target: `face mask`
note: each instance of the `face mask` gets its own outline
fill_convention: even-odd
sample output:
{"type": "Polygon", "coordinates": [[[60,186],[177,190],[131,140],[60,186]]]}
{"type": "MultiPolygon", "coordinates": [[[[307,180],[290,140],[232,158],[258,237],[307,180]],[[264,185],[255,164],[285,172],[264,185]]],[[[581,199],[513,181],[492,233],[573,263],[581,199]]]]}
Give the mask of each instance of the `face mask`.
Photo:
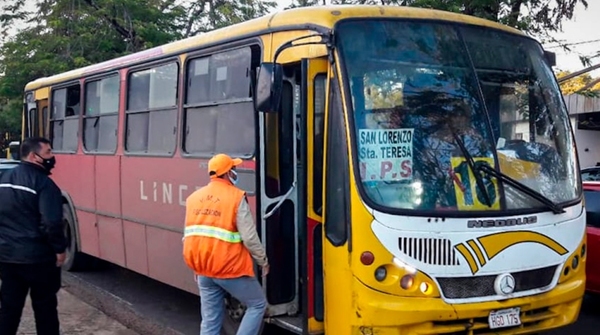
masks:
{"type": "Polygon", "coordinates": [[[50,159],[45,159],[42,157],[38,155],[36,155],[42,159],[42,166],[49,172],[54,168],[56,161],[55,157],[49,158],[50,159]]]}
{"type": "Polygon", "coordinates": [[[239,181],[237,172],[234,170],[230,170],[229,180],[230,180],[233,185],[236,185],[238,182],[239,181]],[[232,179],[232,174],[235,177],[233,178],[232,179]]]}

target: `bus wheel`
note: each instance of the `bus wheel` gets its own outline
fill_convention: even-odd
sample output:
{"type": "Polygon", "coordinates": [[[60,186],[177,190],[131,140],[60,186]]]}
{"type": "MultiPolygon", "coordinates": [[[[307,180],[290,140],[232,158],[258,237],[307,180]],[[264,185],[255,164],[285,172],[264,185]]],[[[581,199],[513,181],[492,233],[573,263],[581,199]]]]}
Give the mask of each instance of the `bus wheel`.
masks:
{"type": "MultiPolygon", "coordinates": [[[[235,335],[237,332],[245,312],[246,308],[243,304],[236,299],[232,297],[228,294],[226,294],[225,301],[225,312],[223,326],[223,330],[225,335],[235,335]]],[[[263,322],[260,329],[259,334],[262,334],[264,327],[264,322],[263,322]]]]}
{"type": "Polygon", "coordinates": [[[66,202],[63,206],[63,218],[64,232],[67,239],[66,259],[62,267],[64,270],[71,271],[75,271],[83,269],[83,265],[85,260],[83,259],[85,255],[77,251],[77,240],[75,230],[75,221],[69,205],[66,202]]]}

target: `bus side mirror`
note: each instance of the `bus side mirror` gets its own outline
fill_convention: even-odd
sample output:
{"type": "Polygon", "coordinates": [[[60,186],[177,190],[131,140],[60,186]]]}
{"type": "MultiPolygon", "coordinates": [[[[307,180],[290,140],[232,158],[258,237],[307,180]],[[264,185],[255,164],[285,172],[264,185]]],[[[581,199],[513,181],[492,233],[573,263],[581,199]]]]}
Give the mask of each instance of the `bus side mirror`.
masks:
{"type": "Polygon", "coordinates": [[[548,51],[544,51],[544,54],[546,61],[550,67],[552,67],[556,66],[556,54],[553,52],[548,51]]]}
{"type": "Polygon", "coordinates": [[[283,69],[281,64],[273,63],[262,63],[259,70],[254,98],[254,106],[257,111],[267,113],[274,113],[278,112],[282,94],[283,74],[283,69]]]}

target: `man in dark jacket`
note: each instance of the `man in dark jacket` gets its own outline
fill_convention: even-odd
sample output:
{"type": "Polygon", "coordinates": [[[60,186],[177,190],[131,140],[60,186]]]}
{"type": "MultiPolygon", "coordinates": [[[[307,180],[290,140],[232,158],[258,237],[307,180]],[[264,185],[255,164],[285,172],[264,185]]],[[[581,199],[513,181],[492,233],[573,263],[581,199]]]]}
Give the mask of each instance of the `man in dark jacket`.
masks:
{"type": "Polygon", "coordinates": [[[57,294],[61,286],[61,266],[65,260],[67,243],[63,228],[61,191],[49,176],[55,162],[50,143],[46,138],[30,138],[22,142],[21,149],[21,162],[19,166],[4,173],[0,179],[0,335],[15,335],[19,326],[23,308],[28,293],[30,294],[36,322],[37,335],[59,335],[59,322],[57,308],[57,294]]]}

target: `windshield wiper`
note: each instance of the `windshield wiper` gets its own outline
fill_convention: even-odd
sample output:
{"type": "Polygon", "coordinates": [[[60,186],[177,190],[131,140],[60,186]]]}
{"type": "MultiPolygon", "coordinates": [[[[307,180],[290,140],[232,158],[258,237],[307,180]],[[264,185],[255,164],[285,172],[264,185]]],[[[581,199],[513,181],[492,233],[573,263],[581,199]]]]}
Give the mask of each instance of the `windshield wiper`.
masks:
{"type": "Polygon", "coordinates": [[[480,171],[492,176],[508,184],[542,203],[552,210],[554,214],[560,214],[565,213],[563,207],[555,203],[545,196],[524,184],[514,179],[502,172],[495,169],[486,163],[484,162],[475,162],[473,158],[465,147],[464,143],[456,133],[453,130],[452,133],[458,145],[474,175],[476,179],[477,186],[481,189],[487,203],[491,208],[491,202],[480,173],[480,171]]]}
{"type": "Polygon", "coordinates": [[[545,205],[552,210],[554,214],[561,214],[566,212],[563,207],[555,203],[551,200],[545,196],[524,184],[511,178],[511,177],[507,175],[502,172],[495,169],[488,165],[483,162],[478,162],[482,164],[476,164],[476,168],[489,175],[493,176],[498,179],[506,183],[528,195],[545,205]]]}
{"type": "Polygon", "coordinates": [[[452,134],[462,153],[466,160],[468,165],[472,171],[476,181],[477,186],[480,190],[488,207],[492,207],[493,205],[489,194],[488,193],[481,175],[479,172],[477,165],[473,158],[468,151],[463,142],[452,128],[452,134]]]}

